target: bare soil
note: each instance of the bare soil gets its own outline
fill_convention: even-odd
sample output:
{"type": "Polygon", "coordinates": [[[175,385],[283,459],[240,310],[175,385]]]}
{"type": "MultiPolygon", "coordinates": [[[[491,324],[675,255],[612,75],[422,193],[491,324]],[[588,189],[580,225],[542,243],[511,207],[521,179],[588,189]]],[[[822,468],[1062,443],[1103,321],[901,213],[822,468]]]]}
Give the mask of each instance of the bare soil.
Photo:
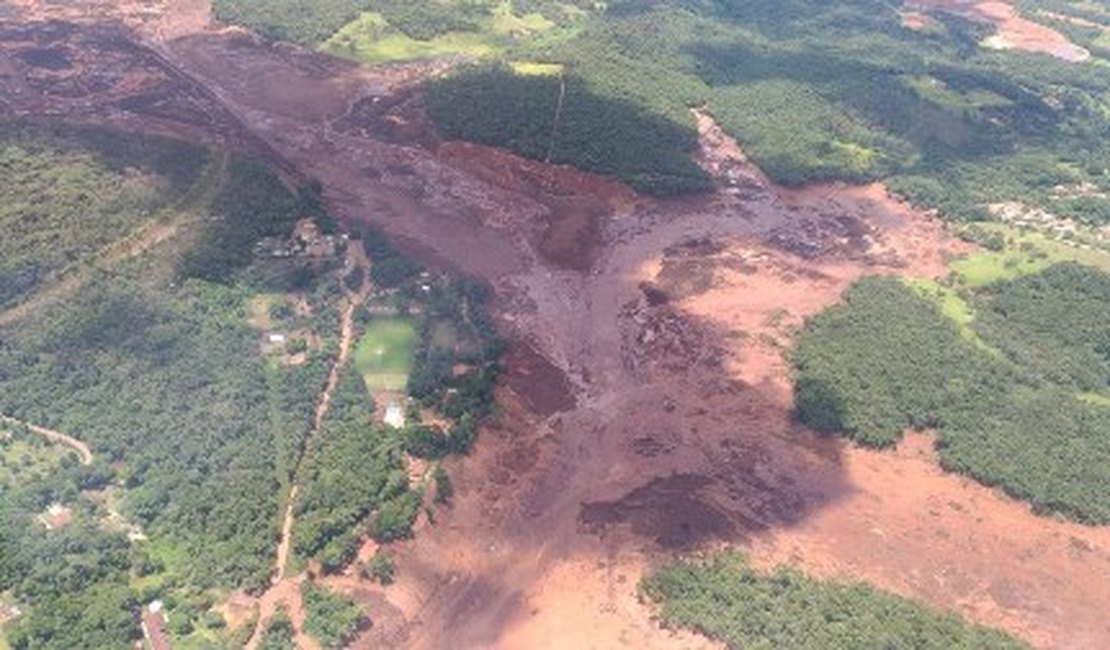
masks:
{"type": "MultiPolygon", "coordinates": [[[[1090,58],[1090,52],[1068,40],[1066,36],[1051,28],[1028,19],[1008,0],[911,0],[906,4],[909,8],[921,11],[942,11],[994,26],[998,32],[987,41],[987,45],[1001,49],[1015,49],[1048,54],[1072,62],[1082,62],[1090,58]]],[[[917,28],[917,20],[909,19],[908,27],[917,28]]]]}
{"type": "MultiPolygon", "coordinates": [[[[855,279],[875,272],[939,278],[949,257],[968,249],[947,236],[940,223],[889,197],[881,186],[825,185],[787,192],[770,184],[705,115],[699,118],[704,147],[697,160],[719,180],[720,191],[708,196],[666,201],[647,200],[605,180],[470,145],[441,143],[422,117],[413,84],[447,63],[361,68],[283,46],[269,45],[234,30],[167,28],[165,11],[158,20],[132,25],[127,45],[102,56],[105,27],[81,27],[45,38],[46,26],[17,28],[18,37],[0,38],[0,65],[11,71],[0,83],[24,91],[9,109],[27,115],[51,114],[188,134],[268,154],[292,174],[321,180],[329,206],[347,220],[374,223],[425,263],[482,277],[494,289],[498,326],[512,342],[507,377],[498,390],[499,417],[485,429],[473,454],[447,462],[457,495],[413,541],[394,545],[400,581],[386,590],[345,575],[326,580],[366,603],[375,622],[355,647],[470,648],[598,647],[673,648],[713,647],[704,638],[660,629],[636,594],[642,572],[674,553],[723,546],[747,547],[760,563],[792,562],[820,575],[860,579],[1017,633],[1042,648],[1110,647],[1110,529],[1078,526],[1036,516],[1025,506],[937,467],[928,438],[913,436],[895,453],[870,452],[812,434],[791,420],[791,380],[783,354],[802,319],[824,309],[855,279]],[[69,96],[14,53],[47,45],[65,50],[80,79],[115,78],[107,88],[77,84],[69,96]],[[176,91],[148,102],[125,102],[129,96],[150,96],[148,86],[176,91]]],[[[24,10],[77,21],[84,19],[74,7],[24,1],[24,10]]]]}

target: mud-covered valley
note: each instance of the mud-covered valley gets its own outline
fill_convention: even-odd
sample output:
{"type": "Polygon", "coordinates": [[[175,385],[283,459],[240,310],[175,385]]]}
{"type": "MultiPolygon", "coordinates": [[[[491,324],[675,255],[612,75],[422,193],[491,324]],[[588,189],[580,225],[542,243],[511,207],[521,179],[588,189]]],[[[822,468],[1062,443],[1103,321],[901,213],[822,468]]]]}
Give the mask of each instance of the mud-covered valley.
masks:
{"type": "Polygon", "coordinates": [[[702,637],[660,629],[636,589],[647,568],[677,553],[728,546],[745,547],[763,567],[789,562],[819,576],[862,580],[1010,631],[1040,648],[1110,647],[1110,531],[1037,516],[1026,505],[939,468],[929,436],[915,433],[893,452],[868,451],[809,431],[792,420],[792,385],[786,354],[802,321],[833,303],[854,280],[873,273],[940,279],[951,258],[972,249],[949,234],[940,220],[893,199],[881,185],[777,188],[705,114],[697,116],[702,145],[698,160],[719,186],[710,197],[651,200],[609,180],[475,145],[441,141],[423,114],[418,83],[452,62],[363,67],[211,24],[204,2],[16,2],[0,3],[0,116],[100,123],[197,139],[265,156],[292,178],[319,180],[329,207],[346,221],[376,224],[407,252],[432,266],[478,276],[493,288],[499,329],[510,342],[495,422],[484,430],[473,454],[448,463],[457,491],[454,505],[397,547],[398,583],[384,589],[345,575],[325,580],[365,603],[374,622],[353,647],[474,648],[694,648],[714,645],[702,637]]]}

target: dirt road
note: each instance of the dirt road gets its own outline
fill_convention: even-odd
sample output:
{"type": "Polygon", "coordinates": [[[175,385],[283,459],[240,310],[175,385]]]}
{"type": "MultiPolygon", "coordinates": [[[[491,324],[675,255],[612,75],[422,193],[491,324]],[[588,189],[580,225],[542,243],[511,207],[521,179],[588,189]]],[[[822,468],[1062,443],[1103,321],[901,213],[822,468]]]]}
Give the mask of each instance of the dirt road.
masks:
{"type": "Polygon", "coordinates": [[[53,443],[63,445],[70,448],[76,452],[82,464],[87,466],[92,464],[94,457],[90,447],[85,443],[70,435],[57,431],[32,424],[0,414],[0,424],[6,424],[10,426],[21,426],[53,443]]]}
{"type": "Polygon", "coordinates": [[[304,632],[304,609],[300,589],[307,575],[287,576],[295,518],[297,497],[300,491],[299,468],[305,457],[317,443],[343,369],[350,359],[355,342],[354,316],[356,311],[369,296],[372,287],[368,275],[368,261],[361,247],[351,246],[348,250],[348,267],[364,274],[358,293],[350,291],[344,282],[340,282],[345,295],[345,304],[340,315],[338,352],[330,370],[327,382],[318,399],[314,415],[313,426],[294,472],[280,531],[271,588],[257,599],[259,614],[255,628],[246,647],[251,650],[257,647],[269,621],[279,608],[283,607],[289,612],[294,625],[298,648],[311,650],[320,646],[304,632]]]}

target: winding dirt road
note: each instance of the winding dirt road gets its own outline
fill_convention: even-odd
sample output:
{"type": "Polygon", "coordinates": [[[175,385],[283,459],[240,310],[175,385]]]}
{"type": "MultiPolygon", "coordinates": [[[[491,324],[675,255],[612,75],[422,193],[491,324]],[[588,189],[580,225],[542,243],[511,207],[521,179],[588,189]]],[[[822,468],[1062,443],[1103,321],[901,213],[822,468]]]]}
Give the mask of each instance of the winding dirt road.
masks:
{"type": "Polygon", "coordinates": [[[63,445],[75,451],[83,465],[91,465],[94,459],[91,449],[87,444],[72,436],[58,431],[42,427],[0,414],[0,424],[6,424],[10,426],[21,426],[53,443],[63,445]]]}

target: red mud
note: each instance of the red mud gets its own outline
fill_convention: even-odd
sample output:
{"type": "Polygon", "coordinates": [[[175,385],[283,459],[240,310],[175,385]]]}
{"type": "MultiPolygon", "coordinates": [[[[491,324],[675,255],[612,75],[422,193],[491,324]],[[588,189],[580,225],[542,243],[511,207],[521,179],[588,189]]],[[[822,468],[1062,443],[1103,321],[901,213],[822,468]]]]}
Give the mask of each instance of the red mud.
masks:
{"type": "Polygon", "coordinates": [[[1046,26],[1027,19],[1009,2],[1000,0],[909,0],[906,7],[923,12],[943,11],[982,23],[994,25],[998,33],[986,41],[987,46],[1002,49],[1014,49],[1048,54],[1072,62],[1082,62],[1090,58],[1090,52],[1069,41],[1063,34],[1046,26]]]}

